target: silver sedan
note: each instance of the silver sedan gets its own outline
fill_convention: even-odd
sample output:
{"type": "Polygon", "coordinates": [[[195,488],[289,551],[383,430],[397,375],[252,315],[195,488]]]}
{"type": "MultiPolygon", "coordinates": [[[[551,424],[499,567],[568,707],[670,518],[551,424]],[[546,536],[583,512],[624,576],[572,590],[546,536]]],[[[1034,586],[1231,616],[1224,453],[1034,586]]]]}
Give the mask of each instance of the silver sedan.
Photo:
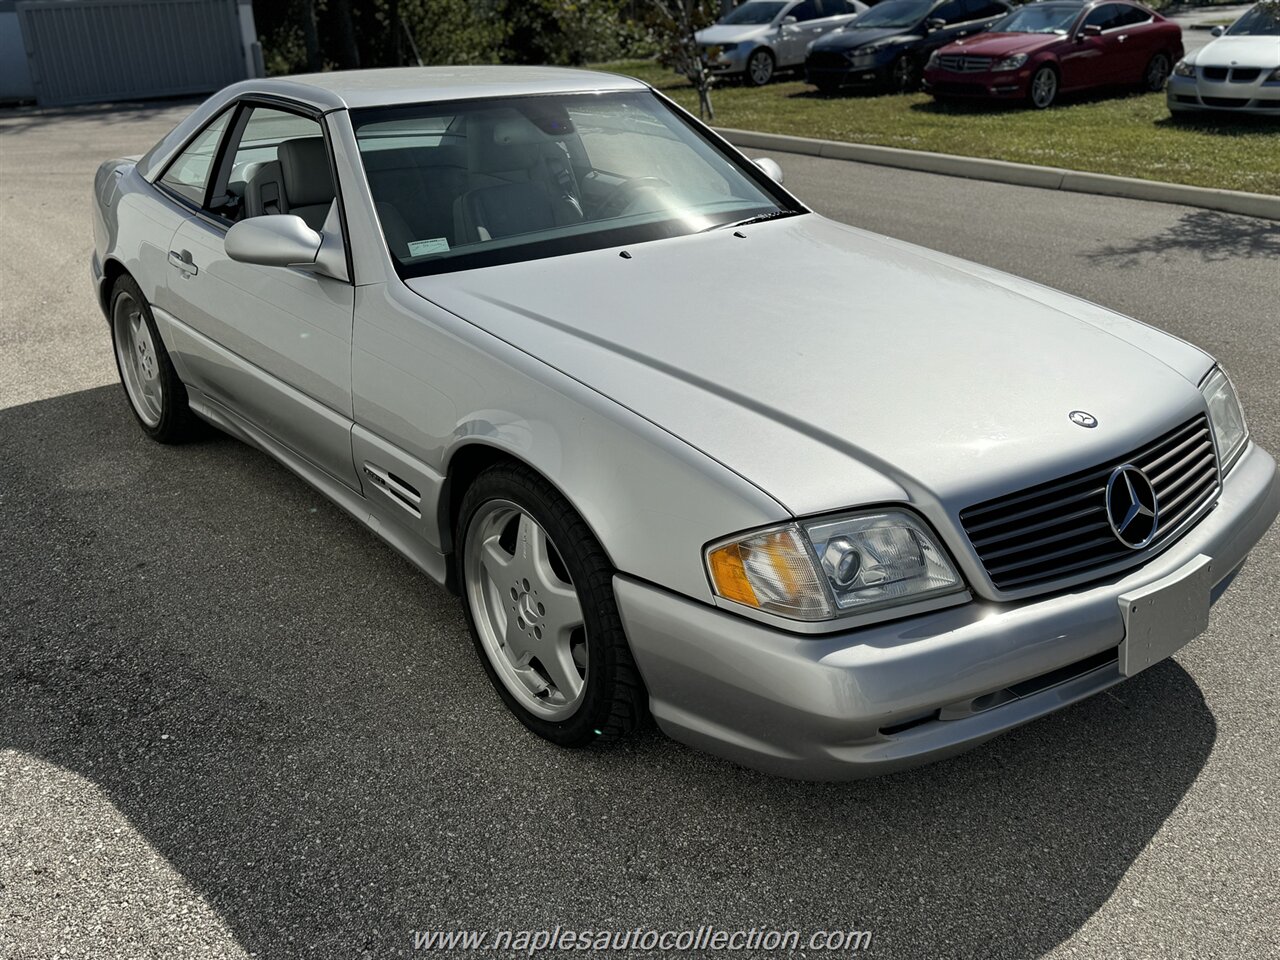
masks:
{"type": "Polygon", "coordinates": [[[818,217],[783,189],[775,163],[750,160],[641,82],[588,72],[523,68],[439,68],[322,75],[241,83],[213,96],[142,157],[107,161],[96,175],[92,280],[111,329],[125,394],[144,434],[162,443],[184,442],[208,422],[269,452],[461,598],[479,656],[499,696],[531,731],[568,748],[624,737],[651,716],[672,737],[756,767],[796,777],[843,778],[900,768],[955,752],[1111,686],[1170,655],[1205,629],[1210,610],[1280,510],[1280,484],[1272,458],[1252,442],[1229,378],[1201,349],[1109,311],[1023,280],[818,217]]]}

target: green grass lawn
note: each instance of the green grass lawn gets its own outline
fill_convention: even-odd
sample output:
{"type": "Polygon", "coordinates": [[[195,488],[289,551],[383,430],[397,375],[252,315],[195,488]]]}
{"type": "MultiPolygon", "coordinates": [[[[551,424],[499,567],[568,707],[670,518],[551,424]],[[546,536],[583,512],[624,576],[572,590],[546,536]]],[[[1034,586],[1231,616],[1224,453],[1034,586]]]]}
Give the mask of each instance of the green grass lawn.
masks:
{"type": "MultiPolygon", "coordinates": [[[[1069,100],[1044,112],[1017,107],[935,104],[928,95],[870,95],[853,92],[826,98],[799,80],[787,79],[763,88],[749,88],[733,82],[712,90],[717,126],[996,159],[1171,182],[1280,195],[1280,121],[1268,118],[1202,118],[1174,123],[1169,115],[1163,94],[1136,94],[1069,100]]],[[[644,79],[696,114],[697,96],[685,81],[651,61],[623,61],[596,67],[644,79]]]]}

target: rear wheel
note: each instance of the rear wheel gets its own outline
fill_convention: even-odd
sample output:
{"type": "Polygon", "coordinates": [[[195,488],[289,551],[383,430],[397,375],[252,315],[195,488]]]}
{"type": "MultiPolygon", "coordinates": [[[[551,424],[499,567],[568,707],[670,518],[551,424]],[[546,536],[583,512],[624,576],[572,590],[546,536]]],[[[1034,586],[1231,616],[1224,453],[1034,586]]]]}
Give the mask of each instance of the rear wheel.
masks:
{"type": "Polygon", "coordinates": [[[111,319],[114,351],[122,384],[139,425],[148,436],[161,443],[178,443],[190,439],[199,433],[199,422],[189,408],[186,390],[178,376],[156,327],[152,313],[140,289],[131,277],[122,276],[116,282],[111,295],[111,319]]]}
{"type": "Polygon", "coordinates": [[[770,51],[763,49],[753,51],[748,60],[745,73],[746,82],[752,86],[762,86],[767,84],[772,80],[776,65],[774,57],[770,51]]]}
{"type": "Polygon", "coordinates": [[[1169,55],[1162,53],[1158,53],[1151,59],[1145,71],[1143,85],[1145,89],[1151,92],[1158,92],[1163,90],[1171,72],[1171,65],[1169,55]]]}
{"type": "Polygon", "coordinates": [[[457,530],[458,582],[473,641],[493,685],[510,710],[533,732],[559,745],[572,748],[623,736],[637,727],[647,712],[647,698],[628,646],[612,589],[613,567],[591,531],[564,498],[546,480],[523,466],[502,464],[482,472],[464,497],[457,530]]]}
{"type": "Polygon", "coordinates": [[[1045,65],[1036,70],[1031,79],[1028,96],[1030,104],[1037,109],[1046,109],[1052,105],[1056,99],[1058,91],[1058,76],[1056,72],[1051,66],[1045,65]]]}

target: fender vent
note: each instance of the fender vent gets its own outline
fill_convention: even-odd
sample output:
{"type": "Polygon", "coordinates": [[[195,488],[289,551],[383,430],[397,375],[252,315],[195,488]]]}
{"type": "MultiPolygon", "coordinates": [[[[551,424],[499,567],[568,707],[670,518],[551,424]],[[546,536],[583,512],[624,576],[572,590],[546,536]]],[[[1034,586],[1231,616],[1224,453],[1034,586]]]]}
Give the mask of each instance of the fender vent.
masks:
{"type": "Polygon", "coordinates": [[[382,491],[393,502],[416,518],[421,518],[421,497],[417,488],[390,472],[367,461],[363,464],[363,473],[375,488],[382,491]]]}

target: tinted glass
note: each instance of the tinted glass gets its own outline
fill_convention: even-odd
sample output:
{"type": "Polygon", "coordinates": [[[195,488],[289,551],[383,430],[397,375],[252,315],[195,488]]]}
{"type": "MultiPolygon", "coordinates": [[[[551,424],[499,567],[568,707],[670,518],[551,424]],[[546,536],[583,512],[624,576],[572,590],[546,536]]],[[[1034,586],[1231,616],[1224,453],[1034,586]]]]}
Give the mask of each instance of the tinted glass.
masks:
{"type": "Polygon", "coordinates": [[[932,7],[932,0],[885,0],[864,13],[850,25],[857,28],[904,28],[913,26],[920,22],[932,7]]]}
{"type": "Polygon", "coordinates": [[[1038,3],[1019,8],[991,28],[995,32],[1026,33],[1049,33],[1066,34],[1082,9],[1079,4],[1042,4],[1038,3]]]}
{"type": "Polygon", "coordinates": [[[1225,32],[1232,36],[1280,36],[1280,3],[1263,3],[1258,4],[1248,11],[1233,25],[1225,32]]]}
{"type": "Polygon", "coordinates": [[[769,2],[769,0],[753,0],[734,9],[724,16],[719,22],[727,24],[766,24],[771,23],[781,10],[786,6],[786,2],[769,2]]]}
{"type": "Polygon", "coordinates": [[[1139,8],[1131,6],[1122,6],[1122,11],[1117,20],[1117,26],[1131,26],[1151,21],[1151,15],[1145,11],[1139,8]]]}
{"type": "Polygon", "coordinates": [[[1085,25],[1099,26],[1104,31],[1118,26],[1124,11],[1123,7],[1116,4],[1105,4],[1093,9],[1085,19],[1085,25]]]}
{"type": "Polygon", "coordinates": [[[795,16],[797,20],[801,22],[818,18],[821,14],[819,10],[817,0],[805,0],[790,10],[787,15],[791,16],[795,16]]]}
{"type": "Polygon", "coordinates": [[[753,167],[748,171],[719,150],[651,93],[642,92],[577,96],[567,95],[431,104],[353,113],[360,154],[388,247],[406,276],[511,262],[695,233],[756,216],[794,212],[753,167]]]}
{"type": "Polygon", "coordinates": [[[930,19],[939,19],[949,24],[967,21],[970,17],[968,3],[964,0],[951,0],[951,2],[945,3],[930,15],[930,19]]]}
{"type": "Polygon", "coordinates": [[[220,139],[232,113],[228,109],[214,119],[170,165],[160,182],[179,195],[198,205],[203,203],[220,139]]]}

